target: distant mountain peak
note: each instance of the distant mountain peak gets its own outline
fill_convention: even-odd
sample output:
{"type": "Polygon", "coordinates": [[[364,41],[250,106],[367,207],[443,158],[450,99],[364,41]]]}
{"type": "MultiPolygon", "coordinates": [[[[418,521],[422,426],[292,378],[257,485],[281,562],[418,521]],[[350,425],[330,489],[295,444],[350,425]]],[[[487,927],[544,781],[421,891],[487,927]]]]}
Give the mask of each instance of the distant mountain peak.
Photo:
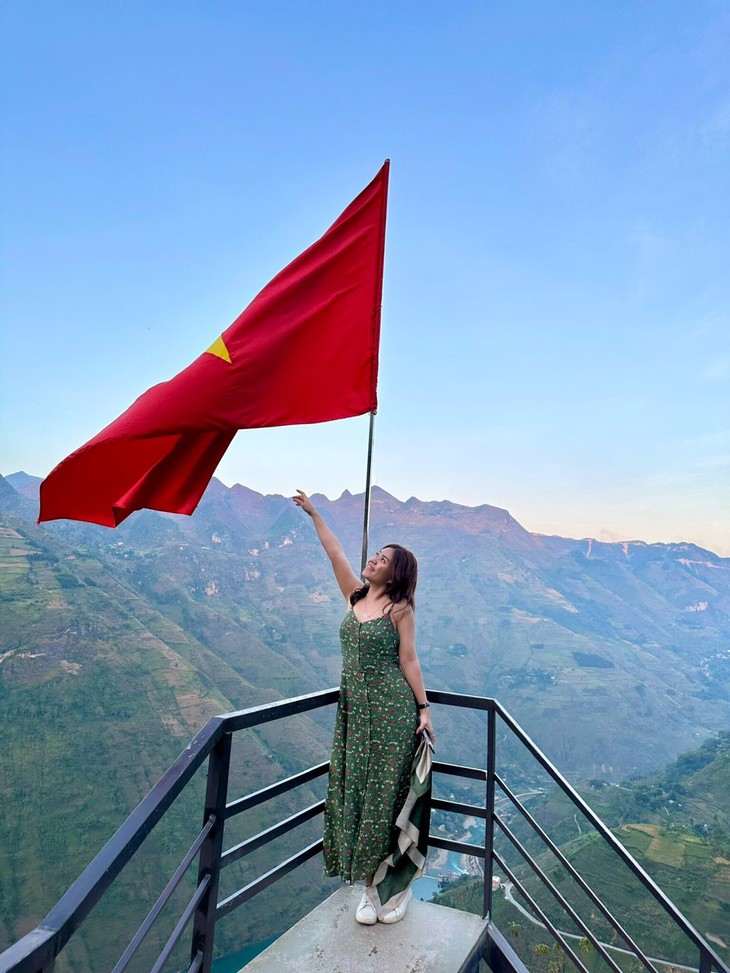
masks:
{"type": "MultiPolygon", "coordinates": [[[[36,504],[32,499],[26,496],[24,491],[17,489],[11,482],[11,477],[0,477],[0,515],[16,516],[33,521],[37,514],[36,504]]],[[[26,488],[34,489],[31,478],[26,483],[26,488]]],[[[17,476],[17,474],[10,475],[17,476]]]]}
{"type": "Polygon", "coordinates": [[[42,482],[42,478],[28,474],[24,471],[18,471],[4,477],[7,482],[15,489],[18,490],[31,484],[39,484],[42,482]]]}
{"type": "MultiPolygon", "coordinates": [[[[221,492],[226,492],[230,491],[241,497],[251,497],[262,498],[264,495],[238,482],[229,488],[225,486],[226,485],[214,478],[211,481],[211,485],[215,484],[218,487],[222,488],[221,492]]],[[[206,492],[211,489],[210,484],[206,491],[206,492]]]]}
{"type": "MultiPolygon", "coordinates": [[[[401,504],[400,500],[378,485],[373,485],[371,493],[371,496],[380,499],[385,499],[395,501],[401,504]]],[[[362,496],[364,496],[363,492],[362,496]]]]}

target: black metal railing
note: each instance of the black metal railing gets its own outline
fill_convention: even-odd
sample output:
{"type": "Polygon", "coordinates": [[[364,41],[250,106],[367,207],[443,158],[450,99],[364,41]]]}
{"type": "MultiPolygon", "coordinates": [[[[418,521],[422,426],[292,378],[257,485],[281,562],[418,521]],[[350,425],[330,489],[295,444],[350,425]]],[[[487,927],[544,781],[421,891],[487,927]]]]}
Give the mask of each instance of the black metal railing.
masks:
{"type": "MultiPolygon", "coordinates": [[[[195,889],[152,969],[156,973],[162,970],[188,926],[193,925],[189,973],[210,973],[216,920],[318,852],[316,844],[260,878],[254,885],[237,893],[237,901],[217,902],[219,876],[224,859],[222,848],[225,819],[265,798],[263,791],[227,805],[232,734],[236,732],[336,703],[339,693],[337,688],[210,719],[39,925],[0,955],[0,972],[9,973],[50,973],[58,955],[192,780],[207,759],[207,783],[202,828],[154,906],[135,933],[114,968],[114,973],[124,971],[197,857],[198,877],[195,889]]],[[[296,787],[304,774],[268,788],[268,797],[296,787]]],[[[326,763],[316,770],[321,774],[327,771],[326,763]]]]}
{"type": "MultiPolygon", "coordinates": [[[[165,887],[114,966],[113,973],[123,973],[196,860],[198,873],[195,887],[151,970],[160,973],[187,932],[191,941],[188,973],[211,973],[216,922],[322,851],[320,838],[220,901],[218,892],[221,870],[321,814],[325,802],[318,801],[225,850],[223,846],[225,823],[234,817],[327,774],[327,761],[249,794],[229,801],[228,789],[232,738],[235,733],[336,703],[340,690],[333,689],[214,718],[207,723],[37,928],[0,955],[0,973],[51,973],[56,958],[207,760],[207,777],[202,827],[165,887]]],[[[497,738],[509,738],[527,751],[638,880],[697,950],[699,973],[730,973],[730,970],[509,714],[493,699],[434,691],[428,693],[433,704],[465,708],[486,714],[486,767],[478,768],[435,762],[433,773],[478,781],[484,793],[484,805],[434,798],[433,809],[482,819],[486,826],[483,846],[431,834],[429,846],[472,856],[483,863],[483,915],[492,917],[492,881],[495,863],[508,878],[542,927],[549,932],[580,973],[590,972],[569,941],[576,935],[563,932],[533,894],[521,870],[531,870],[613,973],[622,973],[615,957],[617,946],[601,940],[546,874],[534,854],[495,809],[497,800],[514,808],[539,847],[548,849],[592,902],[622,944],[620,952],[632,956],[652,973],[665,961],[649,958],[507,784],[499,758],[497,738]],[[522,858],[521,869],[507,863],[504,851],[496,849],[495,840],[516,850],[522,858]]],[[[492,967],[515,972],[526,969],[501,932],[492,924],[487,946],[492,967]]]]}
{"type": "MultiPolygon", "coordinates": [[[[580,973],[591,973],[568,940],[577,935],[563,933],[507,863],[504,856],[494,848],[497,835],[505,836],[531,872],[550,893],[565,915],[572,920],[596,953],[614,973],[622,973],[614,954],[632,957],[651,973],[659,973],[658,966],[676,966],[676,961],[650,958],[530,813],[497,770],[497,740],[505,734],[520,743],[593,828],[613,854],[617,856],[654,900],[670,921],[696,949],[699,973],[730,973],[730,969],[648,874],[498,701],[481,697],[455,695],[450,693],[429,692],[432,701],[486,711],[487,717],[487,766],[484,772],[487,790],[486,805],[482,812],[486,818],[484,858],[484,915],[492,915],[492,889],[493,866],[497,864],[528,905],[536,920],[548,932],[580,973]],[[599,911],[611,930],[611,938],[622,941],[621,947],[600,940],[547,875],[525,845],[495,811],[496,788],[502,792],[503,800],[517,810],[543,848],[549,849],[561,865],[599,911]]],[[[434,802],[434,806],[456,811],[448,802],[434,802]]],[[[431,844],[436,847],[445,845],[433,838],[431,844]]],[[[472,845],[467,853],[479,855],[472,845]]],[[[475,814],[475,809],[471,808],[461,813],[475,814]]],[[[444,769],[436,763],[434,769],[444,769]]]]}

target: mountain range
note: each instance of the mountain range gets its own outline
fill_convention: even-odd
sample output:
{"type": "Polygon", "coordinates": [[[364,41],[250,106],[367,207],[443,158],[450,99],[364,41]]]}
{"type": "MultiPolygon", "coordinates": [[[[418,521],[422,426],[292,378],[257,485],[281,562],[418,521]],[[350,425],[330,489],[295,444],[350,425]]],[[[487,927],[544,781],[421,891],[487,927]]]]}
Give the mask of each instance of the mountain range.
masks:
{"type": "MultiPolygon", "coordinates": [[[[530,534],[504,510],[487,505],[471,508],[447,502],[400,501],[376,487],[373,492],[371,539],[375,549],[395,539],[414,549],[420,564],[417,617],[419,652],[428,686],[498,697],[567,775],[619,778],[657,768],[730,723],[730,561],[690,544],[603,543],[530,534]]],[[[120,631],[117,615],[155,616],[157,626],[174,626],[193,644],[190,665],[209,678],[209,711],[217,706],[216,691],[241,707],[265,694],[288,696],[338,683],[339,668],[337,630],[344,606],[308,518],[283,496],[263,496],[239,485],[229,489],[214,479],[192,519],[143,511],[115,530],[67,521],[36,527],[38,478],[15,474],[0,482],[0,516],[33,550],[28,563],[38,570],[44,563],[66,594],[55,602],[86,600],[94,626],[120,631]],[[88,581],[111,586],[102,611],[94,602],[88,581]],[[228,687],[221,668],[245,681],[245,687],[228,687]]],[[[90,634],[67,629],[48,641],[55,615],[46,611],[33,622],[21,617],[25,666],[7,625],[3,637],[4,671],[58,670],[65,647],[83,654],[90,634]]],[[[359,550],[363,497],[345,493],[337,500],[313,498],[350,553],[359,550]]]]}

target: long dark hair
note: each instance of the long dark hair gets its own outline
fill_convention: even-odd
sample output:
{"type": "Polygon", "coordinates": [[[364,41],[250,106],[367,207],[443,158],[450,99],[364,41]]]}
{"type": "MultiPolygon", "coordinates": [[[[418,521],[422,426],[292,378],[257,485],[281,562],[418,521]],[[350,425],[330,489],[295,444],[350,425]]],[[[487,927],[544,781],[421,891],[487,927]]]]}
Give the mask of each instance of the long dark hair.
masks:
{"type": "MultiPolygon", "coordinates": [[[[415,593],[418,577],[418,566],[416,557],[411,551],[401,545],[394,543],[389,543],[382,546],[381,550],[390,549],[394,552],[391,562],[391,576],[386,585],[387,592],[391,602],[395,604],[405,601],[415,612],[415,593]]],[[[367,595],[370,584],[366,584],[355,590],[350,597],[350,602],[353,606],[367,595]]]]}

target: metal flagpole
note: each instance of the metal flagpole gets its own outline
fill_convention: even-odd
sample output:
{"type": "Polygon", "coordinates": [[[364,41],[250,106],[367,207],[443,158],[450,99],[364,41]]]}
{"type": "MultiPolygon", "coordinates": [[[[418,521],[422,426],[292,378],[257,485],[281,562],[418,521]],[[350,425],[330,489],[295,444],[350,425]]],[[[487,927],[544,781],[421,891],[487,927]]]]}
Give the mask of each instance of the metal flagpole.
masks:
{"type": "Polygon", "coordinates": [[[364,569],[366,564],[368,553],[368,542],[371,488],[372,457],[373,449],[374,423],[375,411],[370,412],[368,446],[366,476],[364,514],[362,547],[361,558],[361,574],[364,569]]]}
{"type": "MultiPolygon", "coordinates": [[[[387,195],[390,164],[390,160],[386,158],[382,171],[384,175],[384,191],[382,195],[382,205],[378,264],[374,302],[374,311],[372,321],[371,348],[373,367],[373,401],[377,404],[377,361],[380,326],[380,316],[382,305],[383,272],[384,266],[387,195]]],[[[361,559],[361,574],[365,567],[368,554],[368,540],[371,493],[371,480],[375,408],[370,413],[366,475],[363,533],[361,559]]]]}

